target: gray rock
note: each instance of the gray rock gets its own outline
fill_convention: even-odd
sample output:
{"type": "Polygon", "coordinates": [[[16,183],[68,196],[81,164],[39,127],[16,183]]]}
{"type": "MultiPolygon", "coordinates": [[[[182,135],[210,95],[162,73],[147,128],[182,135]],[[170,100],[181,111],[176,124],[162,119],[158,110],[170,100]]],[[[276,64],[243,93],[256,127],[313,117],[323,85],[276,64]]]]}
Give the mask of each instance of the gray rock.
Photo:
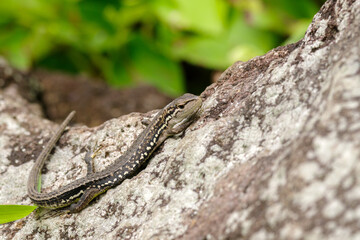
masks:
{"type": "MultiPolygon", "coordinates": [[[[76,214],[37,219],[34,213],[26,218],[0,226],[1,235],[6,239],[56,239],[60,238],[79,239],[292,239],[360,239],[360,1],[341,0],[333,1],[328,0],[315,17],[303,40],[293,44],[277,48],[263,56],[257,57],[245,63],[236,63],[223,73],[218,82],[208,87],[203,93],[204,102],[200,118],[188,128],[182,137],[167,139],[143,171],[104,194],[82,211],[76,214]]],[[[36,157],[56,126],[52,123],[43,119],[36,108],[17,96],[12,87],[0,91],[0,204],[31,204],[26,192],[27,175],[36,157]]],[[[43,176],[43,191],[49,191],[86,174],[86,164],[82,161],[86,147],[104,146],[95,162],[95,168],[99,170],[122,154],[144,127],[141,123],[142,119],[150,116],[135,113],[108,121],[96,128],[71,127],[58,144],[43,176]]]]}

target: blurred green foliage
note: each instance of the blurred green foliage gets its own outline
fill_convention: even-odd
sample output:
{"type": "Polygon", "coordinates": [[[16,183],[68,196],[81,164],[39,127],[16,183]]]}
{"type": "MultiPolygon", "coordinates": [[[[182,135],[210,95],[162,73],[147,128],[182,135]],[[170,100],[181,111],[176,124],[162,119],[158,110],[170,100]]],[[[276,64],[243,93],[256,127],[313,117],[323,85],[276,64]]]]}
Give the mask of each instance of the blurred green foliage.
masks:
{"type": "Polygon", "coordinates": [[[306,0],[291,1],[285,0],[170,0],[106,0],[7,0],[0,2],[0,54],[4,56],[15,66],[21,69],[27,69],[35,67],[43,67],[62,70],[75,73],[84,72],[94,76],[102,76],[113,86],[130,86],[140,82],[152,84],[170,95],[178,95],[184,91],[184,77],[180,62],[184,61],[210,69],[223,70],[238,60],[245,61],[255,56],[260,55],[281,44],[297,41],[302,38],[312,18],[324,1],[306,0]]]}

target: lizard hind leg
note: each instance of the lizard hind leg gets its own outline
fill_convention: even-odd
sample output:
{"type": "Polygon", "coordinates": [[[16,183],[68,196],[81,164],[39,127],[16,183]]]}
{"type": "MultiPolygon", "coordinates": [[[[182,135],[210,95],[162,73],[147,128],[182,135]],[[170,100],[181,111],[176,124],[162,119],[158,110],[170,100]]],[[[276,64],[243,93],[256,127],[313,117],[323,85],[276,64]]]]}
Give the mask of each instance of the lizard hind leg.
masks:
{"type": "Polygon", "coordinates": [[[96,188],[90,188],[85,191],[85,192],[80,198],[78,202],[71,204],[69,208],[70,213],[75,213],[80,211],[86,207],[94,198],[103,192],[103,191],[100,190],[96,188]]]}

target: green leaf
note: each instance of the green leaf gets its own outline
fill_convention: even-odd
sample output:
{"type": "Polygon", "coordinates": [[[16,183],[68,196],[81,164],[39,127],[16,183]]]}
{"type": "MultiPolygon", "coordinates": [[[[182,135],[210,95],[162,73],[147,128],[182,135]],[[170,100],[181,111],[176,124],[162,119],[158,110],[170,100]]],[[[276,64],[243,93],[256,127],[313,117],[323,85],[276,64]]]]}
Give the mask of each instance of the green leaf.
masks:
{"type": "Polygon", "coordinates": [[[312,20],[313,19],[304,19],[300,21],[299,21],[295,24],[293,24],[293,25],[290,37],[287,39],[286,40],[282,45],[284,45],[296,42],[303,38],[307,29],[309,26],[312,20]]]}
{"type": "Polygon", "coordinates": [[[188,28],[200,33],[211,34],[217,35],[223,31],[224,19],[226,15],[226,7],[225,2],[218,0],[199,0],[195,1],[181,0],[176,0],[181,15],[184,22],[187,22],[188,28]]]}
{"type": "Polygon", "coordinates": [[[0,47],[1,45],[0,53],[6,56],[10,62],[12,64],[17,67],[22,69],[26,69],[30,64],[31,60],[29,55],[23,49],[25,44],[25,40],[29,33],[26,29],[19,27],[14,28],[7,31],[0,32],[0,47]]]}
{"type": "Polygon", "coordinates": [[[38,181],[37,188],[38,192],[41,192],[41,174],[40,173],[38,177],[38,181]]]}
{"type": "Polygon", "coordinates": [[[131,86],[133,82],[129,68],[129,63],[125,59],[126,54],[122,51],[115,51],[107,58],[105,58],[101,56],[96,56],[96,58],[93,58],[97,64],[100,68],[108,83],[113,86],[120,87],[126,87],[131,86]]]}
{"type": "Polygon", "coordinates": [[[79,11],[84,22],[91,22],[103,29],[108,30],[106,31],[112,32],[114,31],[113,27],[105,18],[104,12],[106,8],[112,7],[117,8],[119,5],[119,1],[117,0],[97,1],[99,0],[88,0],[84,1],[79,1],[78,4],[79,11]]]}
{"type": "Polygon", "coordinates": [[[37,206],[19,205],[0,205],[0,224],[1,224],[17,220],[18,219],[22,218],[28,215],[37,208],[37,206]]]}
{"type": "Polygon", "coordinates": [[[181,0],[158,0],[153,2],[153,7],[155,12],[161,20],[162,19],[165,23],[169,23],[174,27],[189,31],[193,31],[201,34],[212,35],[218,35],[224,30],[225,20],[227,16],[229,5],[221,0],[199,0],[195,1],[181,0]]]}
{"type": "Polygon", "coordinates": [[[236,45],[249,45],[262,50],[264,53],[275,46],[277,45],[277,40],[274,34],[270,32],[255,28],[248,24],[244,21],[245,17],[243,14],[237,13],[239,14],[234,14],[230,24],[228,40],[231,44],[236,45]]]}
{"type": "Polygon", "coordinates": [[[313,0],[300,0],[296,1],[282,0],[265,0],[264,2],[274,11],[283,12],[281,13],[289,15],[295,18],[306,18],[313,17],[317,10],[318,12],[318,8],[313,0]]]}
{"type": "Polygon", "coordinates": [[[225,39],[205,37],[201,36],[194,36],[192,37],[185,38],[181,41],[179,41],[174,44],[173,50],[175,54],[179,59],[183,59],[196,65],[204,66],[213,68],[217,69],[221,69],[225,68],[230,65],[228,60],[227,62],[227,54],[229,46],[225,39]]]}
{"type": "Polygon", "coordinates": [[[185,36],[182,40],[177,42],[173,45],[172,50],[178,58],[186,60],[195,64],[218,69],[224,69],[237,60],[246,61],[256,56],[263,54],[281,42],[272,33],[254,28],[248,25],[244,20],[244,16],[239,13],[235,13],[232,18],[229,25],[229,29],[222,35],[218,37],[202,36],[197,35],[193,36],[185,36]]]}
{"type": "Polygon", "coordinates": [[[233,48],[232,48],[230,52],[229,53],[229,57],[228,57],[232,63],[240,60],[243,61],[247,61],[252,58],[256,56],[258,56],[264,54],[264,51],[261,49],[253,45],[249,44],[240,44],[233,48]]]}
{"type": "Polygon", "coordinates": [[[74,50],[72,55],[67,48],[63,49],[58,49],[58,51],[53,51],[55,52],[50,53],[43,58],[39,59],[36,65],[37,67],[41,67],[49,69],[59,70],[64,71],[70,73],[75,73],[77,72],[77,68],[75,64],[79,63],[75,61],[74,52],[74,50]]]}
{"type": "Polygon", "coordinates": [[[183,77],[181,69],[178,63],[177,63],[163,55],[151,47],[152,45],[140,36],[136,36],[130,43],[128,47],[129,51],[133,77],[135,81],[141,81],[146,82],[158,88],[168,94],[174,96],[180,95],[184,92],[183,77]]]}

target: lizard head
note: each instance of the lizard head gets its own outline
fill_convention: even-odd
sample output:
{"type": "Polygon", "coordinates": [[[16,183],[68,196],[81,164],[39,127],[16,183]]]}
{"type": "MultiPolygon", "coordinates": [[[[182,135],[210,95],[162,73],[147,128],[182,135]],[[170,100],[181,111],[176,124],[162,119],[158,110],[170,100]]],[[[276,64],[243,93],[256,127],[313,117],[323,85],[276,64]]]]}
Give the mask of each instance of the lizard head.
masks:
{"type": "Polygon", "coordinates": [[[181,132],[187,128],[191,123],[193,118],[196,114],[202,105],[202,101],[200,97],[192,94],[187,93],[180,97],[176,99],[165,107],[165,109],[168,109],[169,114],[165,117],[168,121],[168,134],[176,134],[181,132]]]}

